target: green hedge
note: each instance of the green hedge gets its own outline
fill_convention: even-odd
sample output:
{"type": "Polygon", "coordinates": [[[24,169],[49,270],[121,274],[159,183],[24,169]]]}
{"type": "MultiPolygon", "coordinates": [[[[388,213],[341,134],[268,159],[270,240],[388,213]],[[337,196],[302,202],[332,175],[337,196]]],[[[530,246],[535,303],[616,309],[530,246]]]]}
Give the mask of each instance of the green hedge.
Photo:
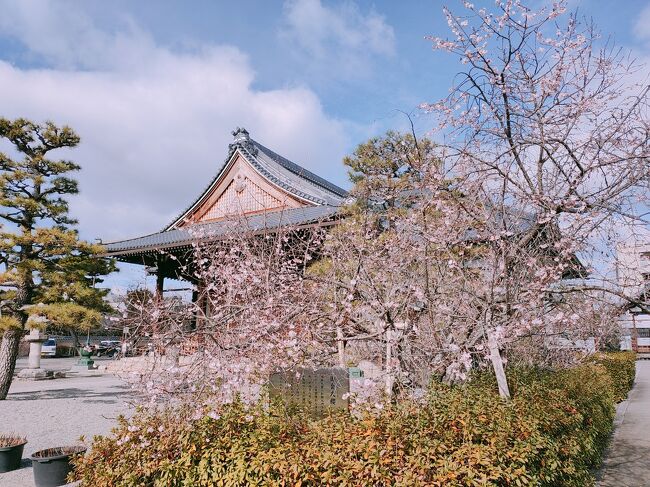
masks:
{"type": "Polygon", "coordinates": [[[614,395],[616,402],[620,402],[626,398],[628,391],[632,388],[635,378],[636,370],[635,366],[636,358],[635,352],[612,352],[610,353],[601,353],[595,354],[590,358],[591,362],[603,366],[612,378],[614,385],[614,395]]]}
{"type": "Polygon", "coordinates": [[[514,395],[511,401],[500,400],[492,379],[480,376],[465,386],[433,385],[425,403],[404,403],[375,414],[356,418],[343,412],[316,421],[298,411],[272,408],[248,410],[237,404],[224,408],[220,416],[189,420],[179,410],[153,413],[141,411],[128,421],[122,418],[112,437],[95,437],[92,452],[77,461],[77,477],[86,486],[324,486],[587,486],[594,483],[590,472],[599,464],[612,427],[617,386],[603,366],[591,363],[560,372],[510,371],[509,378],[514,395]]]}

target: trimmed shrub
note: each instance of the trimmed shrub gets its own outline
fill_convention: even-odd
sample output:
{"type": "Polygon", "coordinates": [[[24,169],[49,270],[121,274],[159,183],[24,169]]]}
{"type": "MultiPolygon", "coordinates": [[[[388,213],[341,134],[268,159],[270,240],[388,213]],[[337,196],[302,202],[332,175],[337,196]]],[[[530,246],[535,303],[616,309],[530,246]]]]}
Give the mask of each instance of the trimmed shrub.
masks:
{"type": "Polygon", "coordinates": [[[238,403],[224,407],[219,416],[213,414],[192,421],[181,409],[158,412],[139,411],[131,420],[121,419],[112,437],[95,437],[91,453],[76,460],[76,476],[86,486],[319,486],[323,485],[346,486],[586,486],[594,484],[591,472],[599,463],[612,427],[614,412],[614,383],[606,369],[598,364],[586,364],[577,368],[555,372],[532,370],[510,371],[510,382],[514,395],[511,401],[500,400],[492,379],[485,374],[462,386],[433,384],[425,401],[401,403],[378,414],[355,417],[346,413],[338,413],[316,420],[298,410],[276,407],[247,409],[238,403]]]}
{"type": "Polygon", "coordinates": [[[627,351],[625,352],[619,352],[597,353],[590,357],[591,362],[603,366],[612,378],[614,387],[614,397],[616,402],[620,402],[626,398],[634,383],[636,370],[636,352],[627,351]]]}

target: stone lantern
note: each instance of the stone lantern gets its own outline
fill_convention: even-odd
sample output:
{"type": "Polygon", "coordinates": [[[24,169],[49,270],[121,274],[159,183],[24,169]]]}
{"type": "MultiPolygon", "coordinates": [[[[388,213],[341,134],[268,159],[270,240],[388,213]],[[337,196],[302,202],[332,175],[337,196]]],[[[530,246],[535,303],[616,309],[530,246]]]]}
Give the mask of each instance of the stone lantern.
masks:
{"type": "Polygon", "coordinates": [[[18,377],[23,378],[40,379],[44,379],[52,375],[51,371],[46,370],[41,368],[41,358],[42,344],[49,338],[40,329],[35,328],[30,330],[30,333],[23,339],[30,344],[28,363],[28,367],[19,372],[18,377]]]}

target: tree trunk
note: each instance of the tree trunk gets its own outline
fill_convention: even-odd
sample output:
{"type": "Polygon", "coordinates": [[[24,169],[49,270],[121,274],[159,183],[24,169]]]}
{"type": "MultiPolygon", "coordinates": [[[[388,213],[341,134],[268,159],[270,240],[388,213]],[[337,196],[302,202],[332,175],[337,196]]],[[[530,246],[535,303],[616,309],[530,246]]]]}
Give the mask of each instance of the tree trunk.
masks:
{"type": "Polygon", "coordinates": [[[75,330],[71,329],[70,332],[73,337],[74,343],[74,347],[77,349],[81,348],[82,346],[77,334],[75,330]]]}
{"type": "Polygon", "coordinates": [[[490,357],[497,381],[500,396],[505,399],[510,399],[510,393],[505,372],[503,366],[503,362],[496,339],[495,339],[493,330],[487,330],[488,341],[488,345],[490,353],[490,357]]]}
{"type": "Polygon", "coordinates": [[[30,275],[16,288],[16,295],[14,303],[18,311],[16,316],[22,324],[21,329],[9,329],[4,332],[0,346],[0,400],[5,400],[8,394],[10,386],[12,381],[19,349],[20,341],[23,335],[23,331],[27,322],[28,316],[23,306],[30,304],[33,293],[33,282],[30,275]]]}
{"type": "Polygon", "coordinates": [[[394,391],[396,380],[396,376],[394,352],[394,332],[391,330],[386,330],[386,337],[385,364],[384,368],[385,376],[385,383],[384,385],[386,397],[392,402],[394,395],[394,391]]]}
{"type": "Polygon", "coordinates": [[[345,344],[343,332],[341,327],[337,327],[336,333],[337,335],[337,351],[339,366],[343,368],[347,367],[346,366],[345,344]]]}
{"type": "Polygon", "coordinates": [[[5,400],[8,394],[10,386],[12,381],[19,349],[22,332],[16,329],[9,329],[4,332],[0,346],[0,400],[5,400]]]}

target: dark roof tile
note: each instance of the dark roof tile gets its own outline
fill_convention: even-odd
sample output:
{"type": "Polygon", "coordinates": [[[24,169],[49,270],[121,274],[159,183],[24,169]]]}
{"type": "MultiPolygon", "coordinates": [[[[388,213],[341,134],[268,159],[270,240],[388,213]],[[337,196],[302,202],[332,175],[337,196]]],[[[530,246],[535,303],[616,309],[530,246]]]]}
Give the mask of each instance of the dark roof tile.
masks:
{"type": "Polygon", "coordinates": [[[322,221],[332,220],[340,209],[335,206],[317,206],[288,209],[245,216],[237,219],[228,219],[212,222],[192,225],[187,227],[165,231],[137,238],[104,244],[108,255],[117,255],[132,252],[140,252],[186,246],[201,240],[213,240],[240,232],[257,232],[285,227],[297,226],[322,221]]]}

